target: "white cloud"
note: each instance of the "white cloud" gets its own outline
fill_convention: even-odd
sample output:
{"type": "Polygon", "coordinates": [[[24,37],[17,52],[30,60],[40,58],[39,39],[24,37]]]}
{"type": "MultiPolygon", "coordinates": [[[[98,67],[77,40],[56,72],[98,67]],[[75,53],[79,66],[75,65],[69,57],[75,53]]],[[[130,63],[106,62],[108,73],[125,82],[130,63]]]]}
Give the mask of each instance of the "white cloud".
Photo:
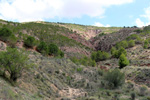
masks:
{"type": "Polygon", "coordinates": [[[144,22],[142,22],[138,17],[136,20],[136,23],[138,27],[142,27],[145,26],[144,22]]]}
{"type": "Polygon", "coordinates": [[[78,18],[84,16],[82,15],[86,15],[92,17],[100,17],[104,16],[105,10],[108,7],[114,5],[120,5],[133,2],[135,0],[0,0],[0,18],[2,18],[8,20],[17,20],[22,22],[23,21],[28,21],[43,20],[47,18],[52,18],[56,17],[61,18],[78,18]]]}
{"type": "Polygon", "coordinates": [[[95,22],[94,26],[103,27],[110,27],[110,25],[108,25],[110,24],[104,25],[99,22],[95,22]]]}
{"type": "Polygon", "coordinates": [[[140,27],[150,25],[150,7],[144,9],[145,14],[140,16],[143,17],[147,19],[147,22],[145,24],[143,21],[142,22],[140,18],[137,18],[136,21],[137,26],[140,27]]]}

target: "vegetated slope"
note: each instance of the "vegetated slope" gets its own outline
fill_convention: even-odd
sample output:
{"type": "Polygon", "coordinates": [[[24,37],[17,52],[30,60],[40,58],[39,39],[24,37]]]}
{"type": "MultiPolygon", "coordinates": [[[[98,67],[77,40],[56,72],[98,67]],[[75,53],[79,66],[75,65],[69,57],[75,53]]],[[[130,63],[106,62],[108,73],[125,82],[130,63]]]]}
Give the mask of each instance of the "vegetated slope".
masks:
{"type": "Polygon", "coordinates": [[[123,28],[119,27],[98,27],[94,26],[82,25],[77,24],[65,23],[57,23],[57,25],[65,27],[73,31],[74,31],[81,36],[87,40],[88,40],[102,33],[108,34],[119,31],[119,30],[123,28]]]}
{"type": "Polygon", "coordinates": [[[76,54],[80,54],[79,53],[83,55],[90,55],[90,51],[91,53],[92,49],[94,49],[93,45],[91,45],[91,43],[86,40],[79,35],[68,29],[69,28],[62,27],[53,23],[38,22],[20,23],[9,22],[1,20],[0,23],[0,28],[4,26],[7,27],[12,30],[15,35],[16,33],[16,35],[20,40],[21,41],[25,38],[30,35],[31,36],[35,37],[36,39],[40,41],[44,41],[48,43],[54,43],[58,45],[67,55],[68,56],[72,55],[72,53],[76,54]]]}
{"type": "MultiPolygon", "coordinates": [[[[147,49],[143,49],[143,43],[145,43],[143,39],[148,39],[150,33],[141,33],[137,35],[142,36],[142,40],[141,44],[127,49],[127,57],[131,64],[122,69],[118,70],[118,59],[114,58],[113,57],[107,60],[100,61],[97,63],[97,67],[83,66],[78,64],[74,64],[70,59],[66,58],[57,58],[46,56],[44,56],[32,49],[33,50],[18,47],[18,50],[23,51],[21,50],[25,49],[24,53],[28,54],[29,58],[28,63],[33,63],[32,67],[28,71],[27,69],[22,72],[22,76],[18,80],[16,86],[13,86],[8,82],[2,78],[0,78],[0,85],[3,87],[0,87],[0,98],[5,100],[44,100],[92,100],[100,100],[98,99],[107,100],[118,100],[116,99],[125,100],[136,99],[138,100],[149,99],[150,92],[149,85],[150,81],[149,76],[149,61],[148,56],[150,51],[147,49]],[[125,78],[124,76],[123,72],[125,74],[125,78]],[[126,77],[126,82],[124,81],[126,77]]],[[[9,27],[13,31],[20,41],[22,41],[29,35],[33,36],[42,41],[49,42],[53,42],[57,44],[61,48],[66,46],[67,47],[72,48],[76,47],[81,49],[81,50],[85,49],[90,51],[90,49],[83,46],[83,44],[76,42],[71,42],[75,40],[70,39],[70,42],[68,43],[64,41],[69,39],[65,36],[63,38],[62,33],[64,36],[69,31],[64,31],[63,27],[51,26],[47,23],[45,27],[43,23],[24,23],[24,24],[9,22],[2,21],[0,27],[5,26],[9,27]],[[57,34],[59,37],[54,38],[57,34]],[[54,30],[58,30],[55,34],[54,30]],[[70,43],[74,43],[72,45],[70,43]]],[[[116,35],[110,34],[112,35],[105,35],[113,38],[111,40],[115,41],[114,44],[119,41],[123,40],[131,34],[135,29],[123,29],[117,33],[113,33],[116,35]],[[117,37],[122,39],[115,38],[117,37]]],[[[6,43],[0,41],[0,50],[6,50],[6,43]]],[[[107,37],[106,42],[109,40],[107,37]]]]}
{"type": "Polygon", "coordinates": [[[137,29],[138,28],[122,28],[124,29],[119,30],[121,31],[115,32],[111,34],[100,36],[98,36],[94,38],[90,39],[91,44],[93,44],[96,49],[97,50],[108,51],[114,46],[115,46],[116,43],[121,41],[125,39],[132,34],[137,34],[137,33],[133,31],[137,29]]]}
{"type": "MultiPolygon", "coordinates": [[[[103,61],[104,65],[101,64],[96,67],[88,67],[80,65],[77,65],[72,62],[68,59],[64,58],[62,59],[47,57],[43,56],[37,52],[33,51],[25,51],[25,53],[29,54],[29,58],[31,59],[27,62],[35,64],[29,69],[31,70],[24,70],[21,77],[18,79],[16,87],[12,86],[6,81],[4,79],[0,78],[0,86],[1,84],[0,91],[1,92],[0,97],[1,99],[12,100],[65,100],[84,100],[91,99],[98,100],[100,99],[105,100],[109,100],[114,98],[118,98],[122,100],[128,100],[132,97],[130,96],[132,93],[136,93],[136,99],[141,100],[145,98],[149,95],[149,90],[146,86],[146,90],[143,92],[140,90],[142,86],[138,85],[131,81],[127,81],[123,86],[117,89],[110,89],[110,87],[113,87],[104,80],[105,75],[107,72],[107,70],[102,70],[102,66],[108,67],[108,69],[110,68],[114,68],[118,65],[111,66],[113,65],[109,66],[108,64],[110,60],[103,61]]],[[[131,71],[131,68],[130,66],[122,70],[123,71],[128,75],[132,74],[130,72],[126,72],[130,67],[129,71],[131,71]]],[[[4,50],[7,47],[3,46],[2,46],[4,50]]],[[[132,70],[133,71],[134,71],[134,67],[132,70]]],[[[114,77],[113,75],[112,78],[114,77]]]]}

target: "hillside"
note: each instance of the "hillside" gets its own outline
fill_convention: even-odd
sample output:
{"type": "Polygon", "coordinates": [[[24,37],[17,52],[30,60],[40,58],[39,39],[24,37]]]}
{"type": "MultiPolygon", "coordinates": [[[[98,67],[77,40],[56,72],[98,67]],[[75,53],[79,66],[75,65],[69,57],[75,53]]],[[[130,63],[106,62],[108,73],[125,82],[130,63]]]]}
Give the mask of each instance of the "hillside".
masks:
{"type": "Polygon", "coordinates": [[[76,24],[73,24],[69,23],[71,24],[65,23],[56,23],[60,26],[62,26],[67,28],[73,31],[74,31],[80,35],[87,40],[91,39],[91,38],[95,37],[100,34],[102,33],[107,34],[108,34],[119,31],[119,30],[123,28],[119,27],[106,27],[108,28],[104,27],[100,27],[92,26],[88,26],[76,24]]]}
{"type": "MultiPolygon", "coordinates": [[[[150,43],[150,26],[145,27],[141,29],[139,28],[102,28],[91,26],[87,26],[72,24],[57,23],[41,22],[37,22],[19,23],[11,22],[0,20],[0,87],[0,99],[5,100],[150,100],[150,67],[149,58],[150,49],[149,51],[150,43]],[[87,38],[83,36],[80,32],[85,32],[84,36],[87,30],[102,30],[100,33],[98,32],[94,35],[87,38]],[[19,76],[16,75],[16,79],[12,79],[13,72],[17,73],[21,72],[19,76]],[[28,56],[26,60],[23,64],[21,58],[25,57],[26,54],[28,56]],[[20,70],[17,69],[18,64],[22,68],[24,69],[20,70]],[[23,67],[25,63],[29,66],[27,68],[23,67]],[[106,34],[100,34],[104,32],[106,34]],[[29,43],[27,42],[29,37],[29,43]],[[34,43],[31,43],[33,39],[34,43]],[[123,62],[123,68],[121,65],[123,62]],[[8,56],[12,55],[13,57],[8,56]],[[20,59],[17,59],[18,56],[20,59]],[[55,55],[55,51],[57,51],[55,55]]],[[[91,34],[90,32],[87,34],[91,34]]]]}

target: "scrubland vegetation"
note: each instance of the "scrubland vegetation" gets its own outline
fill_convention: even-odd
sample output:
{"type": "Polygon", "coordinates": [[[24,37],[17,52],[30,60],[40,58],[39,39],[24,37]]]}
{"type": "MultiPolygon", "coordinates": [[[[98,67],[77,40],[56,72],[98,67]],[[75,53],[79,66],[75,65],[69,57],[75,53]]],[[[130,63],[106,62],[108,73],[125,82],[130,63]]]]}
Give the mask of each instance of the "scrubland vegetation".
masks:
{"type": "MultiPolygon", "coordinates": [[[[128,37],[114,43],[109,51],[99,50],[92,48],[88,47],[82,43],[76,40],[73,40],[74,38],[67,37],[67,35],[77,34],[77,32],[72,31],[73,27],[77,28],[75,29],[84,28],[80,31],[85,31],[86,26],[94,29],[96,27],[71,24],[53,23],[40,22],[40,23],[35,22],[27,23],[17,23],[4,21],[0,21],[1,22],[6,22],[7,24],[0,23],[0,77],[0,85],[3,87],[0,87],[0,98],[8,100],[41,100],[45,99],[50,100],[69,100],[73,99],[78,100],[150,100],[150,93],[149,84],[150,80],[149,57],[150,49],[149,51],[150,41],[150,28],[148,25],[142,29],[136,28],[130,33],[128,37]],[[81,54],[80,51],[73,53],[77,51],[70,51],[66,48],[78,48],[74,50],[83,50],[81,54]],[[68,52],[72,54],[72,56],[69,55],[68,52]]],[[[107,28],[101,28],[105,31],[100,34],[93,39],[103,38],[108,35],[110,36],[114,34],[114,30],[123,29],[121,28],[107,28]]],[[[88,40],[84,43],[90,43],[88,40]]],[[[100,27],[95,29],[101,29],[100,27]]],[[[111,39],[114,41],[117,39],[111,39]]]]}

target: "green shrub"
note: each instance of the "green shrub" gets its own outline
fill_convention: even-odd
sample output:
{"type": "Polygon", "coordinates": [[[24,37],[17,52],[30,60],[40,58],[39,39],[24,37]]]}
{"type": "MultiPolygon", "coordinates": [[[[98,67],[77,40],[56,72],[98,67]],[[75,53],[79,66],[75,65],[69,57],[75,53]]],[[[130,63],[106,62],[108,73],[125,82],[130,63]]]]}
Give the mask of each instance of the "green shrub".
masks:
{"type": "Polygon", "coordinates": [[[15,82],[21,75],[22,74],[22,70],[28,67],[27,64],[27,58],[28,60],[27,54],[26,56],[23,52],[19,51],[15,48],[7,48],[7,51],[4,51],[0,52],[0,68],[3,73],[3,76],[6,77],[6,71],[8,75],[9,73],[8,77],[9,75],[10,77],[9,76],[10,80],[15,82]]]}
{"type": "Polygon", "coordinates": [[[63,53],[60,49],[59,52],[60,57],[64,57],[64,51],[63,53]]]}
{"type": "Polygon", "coordinates": [[[140,35],[134,34],[131,35],[125,39],[129,41],[130,40],[135,40],[140,37],[138,36],[140,35]]]}
{"type": "Polygon", "coordinates": [[[37,51],[38,51],[43,54],[46,54],[47,56],[48,52],[48,47],[46,43],[42,41],[41,41],[39,45],[37,47],[37,51]]]}
{"type": "Polygon", "coordinates": [[[96,58],[97,52],[92,52],[91,57],[91,59],[96,61],[96,58]]]}
{"type": "Polygon", "coordinates": [[[109,84],[107,84],[109,88],[114,89],[114,88],[118,88],[118,87],[123,85],[125,82],[125,77],[124,73],[120,72],[120,70],[119,69],[115,69],[107,72],[106,73],[104,76],[104,80],[109,84]]]}
{"type": "Polygon", "coordinates": [[[118,55],[120,58],[121,54],[124,54],[126,57],[127,53],[126,51],[122,46],[118,51],[118,55]]]}
{"type": "Polygon", "coordinates": [[[126,50],[122,47],[118,50],[115,49],[111,51],[113,57],[118,58],[119,58],[121,54],[124,54],[126,57],[127,53],[126,50]]]}
{"type": "Polygon", "coordinates": [[[120,58],[119,56],[119,64],[120,68],[122,68],[128,65],[129,63],[129,62],[125,55],[124,54],[121,54],[120,58]]]}
{"type": "Polygon", "coordinates": [[[89,66],[95,67],[96,66],[96,62],[94,60],[90,59],[89,62],[89,66]]]}
{"type": "Polygon", "coordinates": [[[12,35],[12,31],[9,29],[5,27],[4,27],[0,29],[0,39],[4,41],[8,41],[9,37],[12,35]]]}
{"type": "Polygon", "coordinates": [[[58,46],[54,44],[50,44],[49,46],[48,44],[48,53],[51,55],[58,56],[59,54],[59,50],[58,46]]]}
{"type": "Polygon", "coordinates": [[[146,33],[150,33],[150,26],[145,26],[147,27],[144,27],[143,31],[146,33]]]}
{"type": "Polygon", "coordinates": [[[111,55],[114,57],[116,50],[115,46],[114,48],[113,46],[111,49],[111,55]]]}
{"type": "Polygon", "coordinates": [[[139,33],[143,32],[141,29],[137,29],[135,30],[133,31],[139,33]]]}
{"type": "Polygon", "coordinates": [[[130,40],[129,42],[128,40],[128,47],[131,47],[135,46],[135,41],[134,40],[130,40]]]}
{"type": "Polygon", "coordinates": [[[125,48],[129,47],[128,46],[128,42],[125,40],[123,41],[122,41],[116,44],[116,48],[118,49],[122,47],[125,48]]]}
{"type": "Polygon", "coordinates": [[[144,43],[144,49],[147,49],[149,45],[149,44],[148,40],[145,40],[144,43]]]}
{"type": "Polygon", "coordinates": [[[110,58],[110,54],[106,52],[102,51],[96,51],[98,52],[93,52],[91,55],[91,59],[97,62],[100,61],[105,60],[110,58]]]}
{"type": "Polygon", "coordinates": [[[14,48],[16,45],[16,41],[17,43],[18,38],[14,36],[16,35],[12,34],[9,38],[8,42],[10,43],[8,43],[10,47],[14,48]]]}
{"type": "Polygon", "coordinates": [[[89,58],[85,56],[85,57],[78,59],[76,57],[72,57],[71,60],[73,62],[76,64],[78,64],[86,66],[92,66],[92,67],[96,66],[96,62],[90,58],[89,58]]]}
{"type": "Polygon", "coordinates": [[[24,44],[26,47],[33,48],[34,45],[35,47],[35,38],[31,36],[29,36],[24,40],[24,44]]]}
{"type": "Polygon", "coordinates": [[[82,72],[83,70],[83,68],[81,67],[79,68],[77,68],[77,72],[82,72]]]}

